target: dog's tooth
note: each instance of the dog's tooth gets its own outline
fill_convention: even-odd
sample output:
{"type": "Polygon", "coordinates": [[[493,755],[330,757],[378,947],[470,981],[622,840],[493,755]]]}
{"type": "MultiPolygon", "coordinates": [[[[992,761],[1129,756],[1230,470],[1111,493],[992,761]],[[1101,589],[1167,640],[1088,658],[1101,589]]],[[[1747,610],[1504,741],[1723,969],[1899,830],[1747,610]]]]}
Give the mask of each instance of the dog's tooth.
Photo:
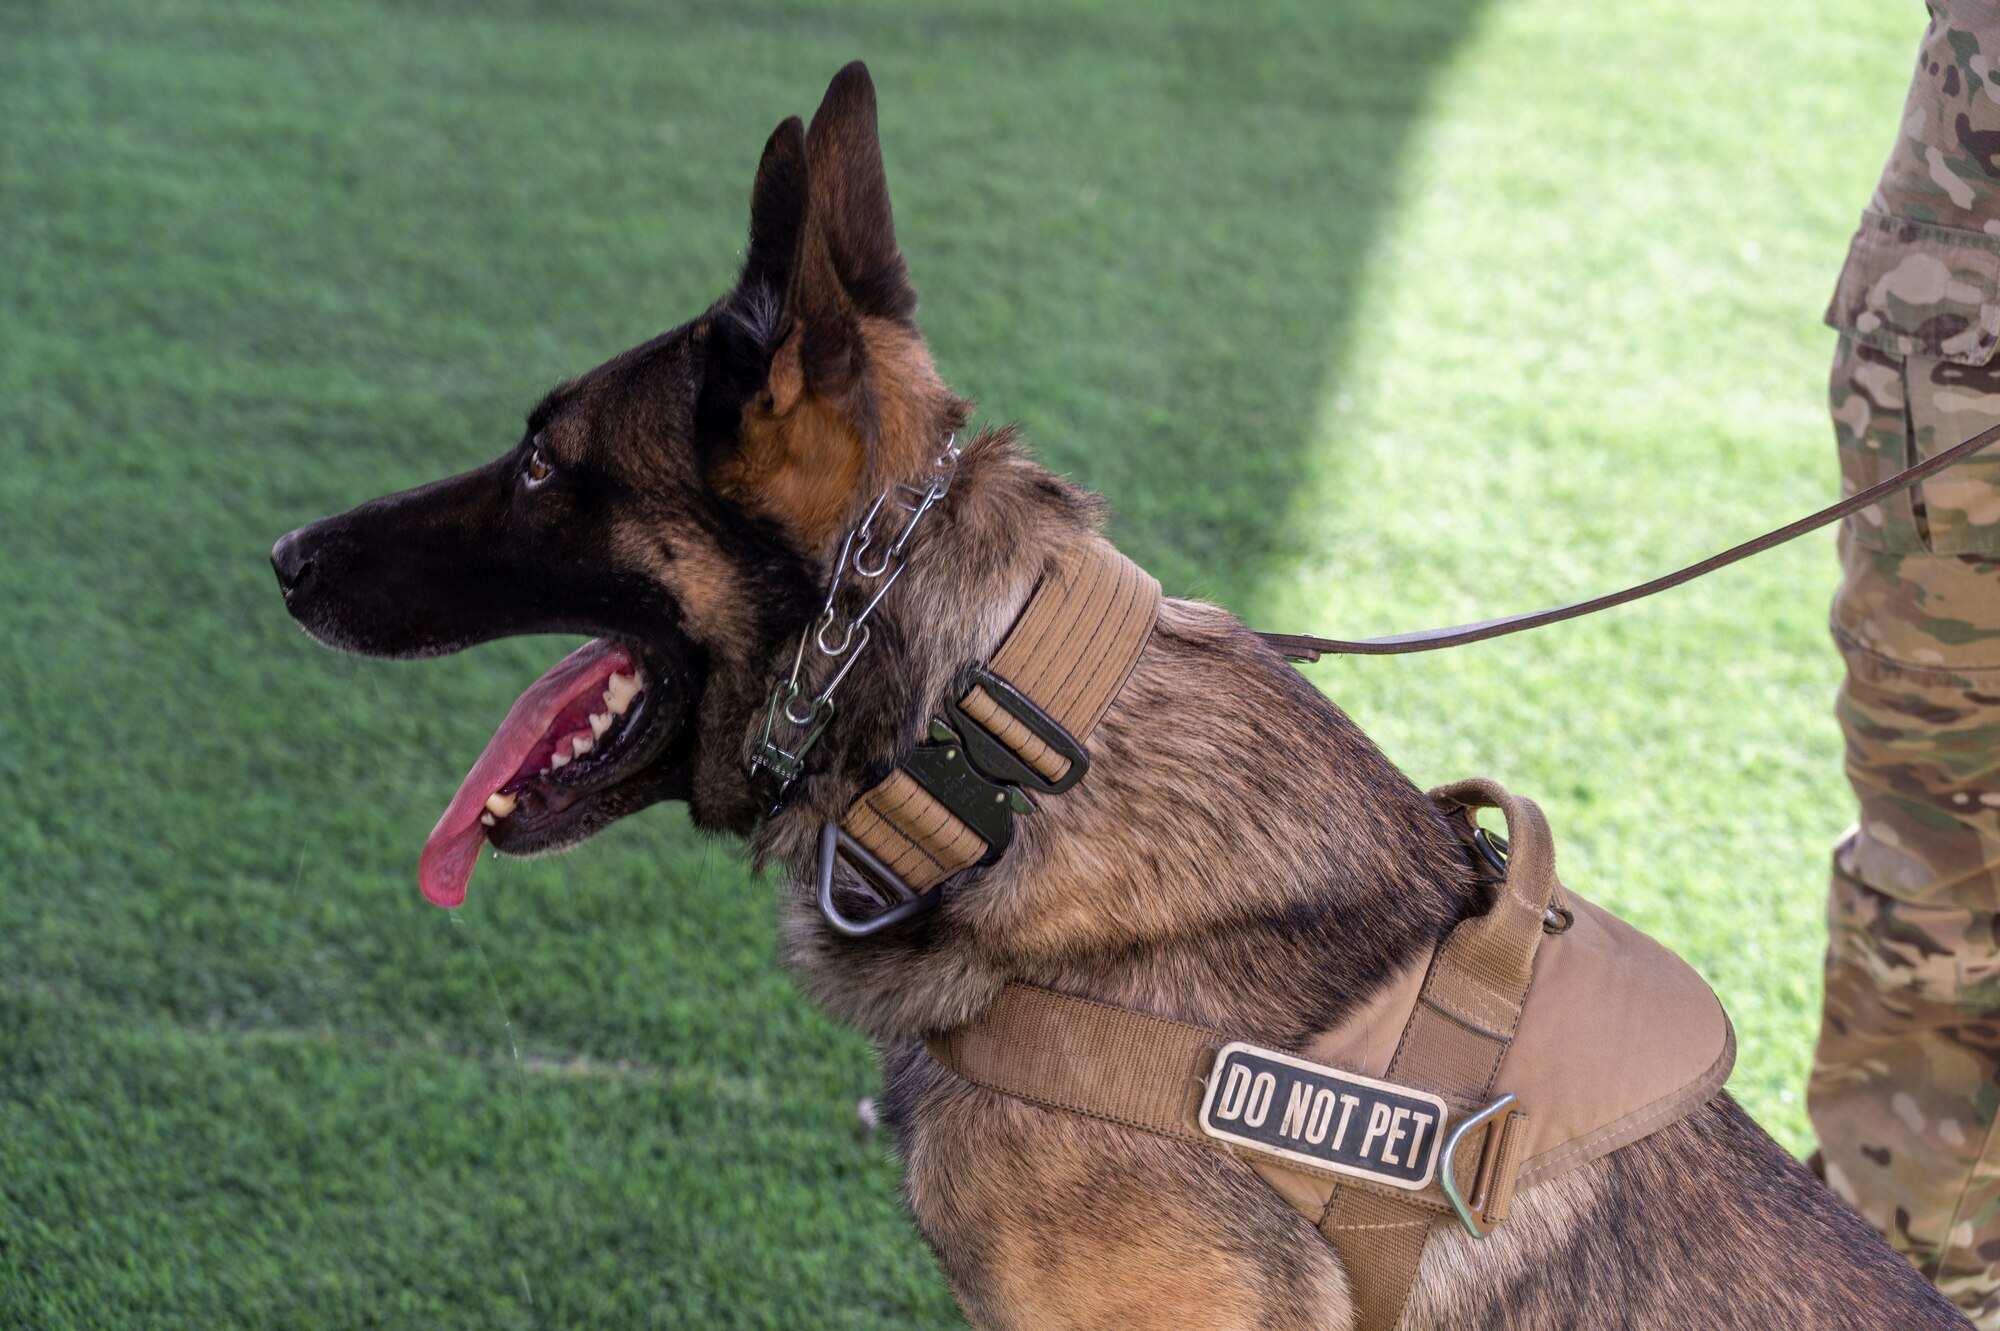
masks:
{"type": "Polygon", "coordinates": [[[482,825],[490,828],[497,825],[497,820],[494,814],[490,812],[482,812],[479,820],[482,825]]]}
{"type": "Polygon", "coordinates": [[[573,738],[571,745],[573,756],[579,758],[590,752],[594,746],[593,739],[579,735],[573,738]]]}
{"type": "Polygon", "coordinates": [[[601,739],[610,728],[612,724],[612,716],[606,711],[605,713],[594,713],[590,715],[589,721],[594,737],[601,739]]]}
{"type": "Polygon", "coordinates": [[[558,749],[551,757],[550,763],[551,769],[559,769],[569,764],[572,760],[571,754],[558,749]]]}
{"type": "Polygon", "coordinates": [[[486,810],[497,818],[506,818],[515,810],[517,803],[517,795],[497,792],[489,796],[485,806],[486,810]]]}
{"type": "Polygon", "coordinates": [[[635,675],[615,674],[609,679],[604,698],[611,711],[621,715],[625,713],[633,697],[641,690],[635,673],[635,675]]]}

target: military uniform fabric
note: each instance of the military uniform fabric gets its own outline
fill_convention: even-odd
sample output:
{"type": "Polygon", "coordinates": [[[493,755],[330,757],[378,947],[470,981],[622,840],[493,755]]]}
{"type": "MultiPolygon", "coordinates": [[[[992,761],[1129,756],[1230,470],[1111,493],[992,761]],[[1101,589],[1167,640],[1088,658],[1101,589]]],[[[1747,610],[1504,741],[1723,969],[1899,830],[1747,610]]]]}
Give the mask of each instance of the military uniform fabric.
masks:
{"type": "MultiPolygon", "coordinates": [[[[1836,705],[1860,818],[1834,851],[1823,1023],[1808,1099],[1828,1182],[1983,1327],[2000,1329],[2000,450],[1989,450],[1848,520],[1838,538],[1843,578],[1832,609],[1832,632],[1848,668],[1836,705]]],[[[1926,30],[1894,148],[1854,239],[1826,320],[1839,330],[1830,401],[1845,493],[1853,493],[2000,421],[2000,67],[2000,1],[1939,0],[1926,30]]]]}

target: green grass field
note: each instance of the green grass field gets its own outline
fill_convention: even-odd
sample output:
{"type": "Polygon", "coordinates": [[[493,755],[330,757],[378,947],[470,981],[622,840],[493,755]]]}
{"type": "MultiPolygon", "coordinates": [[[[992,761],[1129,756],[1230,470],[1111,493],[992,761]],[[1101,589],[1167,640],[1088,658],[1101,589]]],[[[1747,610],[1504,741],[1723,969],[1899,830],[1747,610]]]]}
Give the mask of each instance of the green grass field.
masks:
{"type": "MultiPolygon", "coordinates": [[[[865,1044],[806,1007],[774,960],[772,887],[667,809],[621,824],[572,857],[485,865],[456,918],[422,904],[413,877],[420,841],[510,699],[563,645],[516,641],[422,664],[360,662],[309,645],[283,615],[264,552],[298,522],[498,453],[547,385],[700,310],[733,275],[763,136],[855,55],[872,63],[899,223],[941,366],[991,420],[1021,418],[1045,461],[1112,498],[1117,538],[1173,592],[1216,598],[1263,626],[1362,635],[1531,608],[1663,571],[1825,501],[1837,485],[1821,390],[1832,338],[1817,321],[1896,122],[1920,4],[1357,0],[1256,11],[1200,3],[863,4],[408,0],[20,0],[0,6],[0,1271],[0,1327],[945,1327],[957,1321],[948,1293],[897,1202],[898,1168],[853,1112],[876,1083],[865,1044]]],[[[1816,1022],[1825,852],[1850,815],[1829,704],[1839,668],[1822,626],[1835,566],[1818,537],[1646,607],[1433,658],[1327,663],[1311,673],[1421,783],[1486,772],[1545,803],[1569,881],[1683,951],[1721,992],[1739,1027],[1736,1094],[1792,1149],[1808,1146],[1801,1092],[1816,1022]]]]}

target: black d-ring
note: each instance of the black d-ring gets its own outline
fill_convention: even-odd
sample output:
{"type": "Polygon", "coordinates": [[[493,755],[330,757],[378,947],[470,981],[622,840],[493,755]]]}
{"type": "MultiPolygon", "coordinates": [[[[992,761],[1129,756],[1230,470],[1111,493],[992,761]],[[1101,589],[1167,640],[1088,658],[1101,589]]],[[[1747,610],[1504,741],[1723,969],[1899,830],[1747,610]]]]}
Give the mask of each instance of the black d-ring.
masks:
{"type": "Polygon", "coordinates": [[[1507,858],[1510,848],[1507,838],[1475,826],[1470,837],[1471,844],[1483,860],[1503,879],[1507,876],[1507,858]]]}
{"type": "Polygon", "coordinates": [[[838,931],[849,937],[865,937],[934,909],[943,895],[941,888],[922,894],[912,888],[892,869],[845,832],[834,819],[824,825],[821,836],[818,869],[818,906],[825,920],[838,931]],[[869,883],[894,900],[887,909],[864,920],[855,920],[842,914],[832,899],[834,858],[843,853],[869,883]]]}

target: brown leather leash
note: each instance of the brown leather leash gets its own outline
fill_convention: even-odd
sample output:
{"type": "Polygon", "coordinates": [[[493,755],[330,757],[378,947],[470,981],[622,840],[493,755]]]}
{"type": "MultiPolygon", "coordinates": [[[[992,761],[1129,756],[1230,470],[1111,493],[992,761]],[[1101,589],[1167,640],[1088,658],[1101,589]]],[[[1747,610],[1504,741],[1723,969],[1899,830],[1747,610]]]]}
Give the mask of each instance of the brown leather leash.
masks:
{"type": "Polygon", "coordinates": [[[1911,486],[2000,439],[2000,423],[1946,450],[1831,506],[1672,573],[1612,593],[1566,605],[1466,624],[1358,640],[1323,638],[1310,635],[1265,632],[1259,635],[1277,651],[1293,661],[1312,662],[1324,655],[1391,655],[1437,650],[1495,638],[1591,614],[1655,595],[1787,542],[1857,512],[1898,491],[1911,486]]]}

